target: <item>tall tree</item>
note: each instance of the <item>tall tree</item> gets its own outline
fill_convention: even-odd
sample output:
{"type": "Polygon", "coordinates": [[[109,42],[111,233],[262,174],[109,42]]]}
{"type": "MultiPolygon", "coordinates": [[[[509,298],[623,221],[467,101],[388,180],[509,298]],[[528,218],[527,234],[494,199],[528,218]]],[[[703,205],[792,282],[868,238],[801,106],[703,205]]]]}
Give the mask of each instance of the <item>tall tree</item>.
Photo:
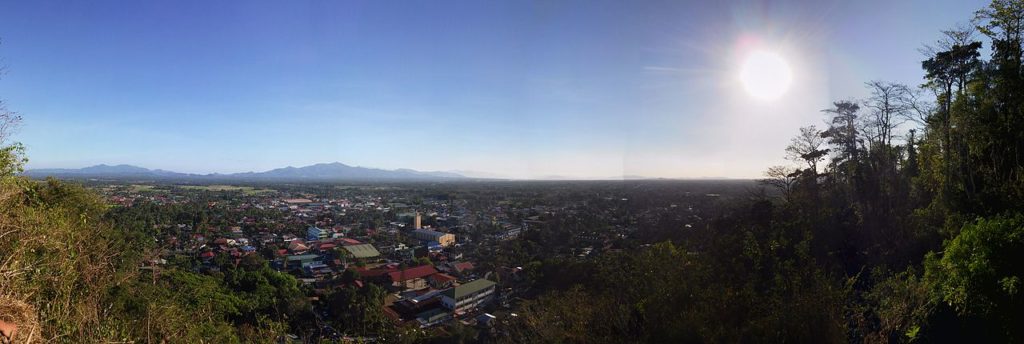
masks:
{"type": "Polygon", "coordinates": [[[805,127],[801,127],[799,134],[791,139],[791,144],[785,148],[787,158],[795,162],[801,162],[805,163],[812,174],[816,175],[818,170],[817,166],[819,161],[825,157],[828,153],[828,149],[821,149],[825,142],[822,132],[812,125],[805,127]]]}
{"type": "Polygon", "coordinates": [[[913,105],[908,103],[910,89],[905,85],[897,83],[878,81],[872,81],[865,83],[871,95],[863,102],[869,110],[869,116],[865,117],[866,127],[870,132],[869,138],[871,145],[878,145],[886,147],[892,147],[893,131],[902,123],[902,119],[906,117],[907,112],[911,111],[913,105]]]}
{"type": "MultiPolygon", "coordinates": [[[[961,94],[968,78],[980,64],[979,60],[981,43],[976,41],[963,44],[955,42],[946,50],[936,52],[933,56],[922,62],[929,84],[941,90],[938,103],[942,105],[939,118],[942,134],[942,146],[944,173],[944,193],[948,195],[945,199],[950,200],[948,196],[953,190],[955,162],[953,152],[958,147],[955,140],[953,128],[954,116],[952,109],[954,100],[953,85],[960,85],[957,94],[961,94]]],[[[964,35],[954,35],[954,37],[964,37],[964,35]]]]}
{"type": "Polygon", "coordinates": [[[764,179],[760,179],[758,182],[763,185],[769,186],[777,189],[783,194],[783,198],[787,201],[790,201],[793,187],[796,182],[799,175],[799,171],[791,167],[778,165],[770,167],[764,172],[764,179]]]}
{"type": "Polygon", "coordinates": [[[860,132],[858,125],[860,105],[853,101],[844,100],[833,102],[834,107],[822,111],[832,116],[829,128],[822,133],[822,136],[827,139],[828,143],[838,148],[832,151],[833,155],[833,159],[832,163],[834,171],[847,170],[840,167],[856,162],[859,158],[859,154],[862,141],[859,136],[860,132]]]}
{"type": "MultiPolygon", "coordinates": [[[[3,99],[0,99],[0,178],[13,175],[21,172],[26,160],[23,146],[19,143],[12,141],[12,136],[19,127],[23,118],[17,113],[8,109],[3,99]]],[[[4,72],[4,68],[0,65],[0,77],[4,72]]]]}

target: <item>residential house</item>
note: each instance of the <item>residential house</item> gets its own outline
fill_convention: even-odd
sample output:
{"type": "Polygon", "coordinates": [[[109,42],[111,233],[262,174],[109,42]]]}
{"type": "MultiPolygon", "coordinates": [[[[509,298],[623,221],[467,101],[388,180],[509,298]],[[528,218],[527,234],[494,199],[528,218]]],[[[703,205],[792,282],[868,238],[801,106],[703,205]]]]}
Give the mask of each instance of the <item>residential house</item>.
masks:
{"type": "Polygon", "coordinates": [[[318,264],[323,264],[322,260],[320,256],[315,254],[307,254],[303,255],[293,255],[285,257],[285,266],[288,268],[304,268],[311,265],[318,264]]]}
{"type": "Polygon", "coordinates": [[[388,274],[392,287],[398,289],[422,289],[427,287],[428,284],[425,278],[438,272],[432,265],[424,265],[420,266],[392,272],[388,274]]]}
{"type": "Polygon", "coordinates": [[[417,315],[416,320],[420,323],[420,327],[423,328],[430,327],[444,322],[451,318],[451,315],[443,310],[441,309],[435,308],[424,312],[417,315]]]}
{"type": "Polygon", "coordinates": [[[435,289],[444,289],[452,286],[455,282],[456,278],[450,275],[442,273],[435,273],[437,274],[430,275],[427,279],[430,286],[435,289]]]}
{"type": "Polygon", "coordinates": [[[288,245],[288,250],[293,253],[296,254],[302,254],[308,251],[310,249],[309,248],[306,244],[299,240],[293,240],[295,241],[291,241],[288,245]]]}
{"type": "Polygon", "coordinates": [[[448,273],[465,278],[471,275],[476,266],[470,262],[450,262],[445,264],[445,269],[448,273]]]}

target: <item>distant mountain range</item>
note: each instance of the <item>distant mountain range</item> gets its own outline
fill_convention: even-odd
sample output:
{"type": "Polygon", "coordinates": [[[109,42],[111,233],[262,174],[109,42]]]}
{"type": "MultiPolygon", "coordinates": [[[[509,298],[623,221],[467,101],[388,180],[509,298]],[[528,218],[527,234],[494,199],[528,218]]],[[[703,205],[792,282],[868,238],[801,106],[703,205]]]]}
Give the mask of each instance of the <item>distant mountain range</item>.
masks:
{"type": "MultiPolygon", "coordinates": [[[[157,180],[168,179],[226,181],[394,181],[497,180],[510,180],[515,178],[485,172],[467,171],[419,171],[405,168],[392,170],[345,165],[339,162],[317,164],[301,167],[284,167],[261,172],[194,174],[177,172],[159,169],[150,169],[126,164],[116,165],[103,164],[75,169],[58,168],[52,169],[31,169],[24,172],[27,177],[37,178],[53,177],[69,179],[157,180]]],[[[660,180],[673,178],[656,178],[634,175],[599,177],[581,177],[554,175],[537,176],[526,180],[660,180]]]]}
{"type": "Polygon", "coordinates": [[[189,174],[157,169],[150,169],[129,165],[99,165],[76,169],[33,169],[25,171],[24,175],[35,178],[41,178],[50,176],[62,178],[144,179],[205,179],[228,180],[285,181],[334,181],[357,180],[441,180],[467,179],[468,177],[452,172],[428,172],[405,169],[390,170],[352,166],[337,162],[316,164],[302,167],[285,167],[262,172],[251,172],[227,174],[189,174]]]}

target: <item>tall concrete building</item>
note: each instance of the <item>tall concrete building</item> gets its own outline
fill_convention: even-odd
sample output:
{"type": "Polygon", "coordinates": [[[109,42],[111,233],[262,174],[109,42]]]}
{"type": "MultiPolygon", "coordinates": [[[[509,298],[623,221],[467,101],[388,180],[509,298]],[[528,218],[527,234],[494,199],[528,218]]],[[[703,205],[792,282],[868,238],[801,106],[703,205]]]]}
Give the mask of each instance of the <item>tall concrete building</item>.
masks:
{"type": "Polygon", "coordinates": [[[307,230],[307,240],[312,241],[319,240],[323,240],[328,238],[329,234],[328,230],[319,228],[315,226],[310,226],[307,230]]]}
{"type": "Polygon", "coordinates": [[[414,229],[420,229],[422,228],[421,221],[421,214],[418,212],[416,212],[414,220],[414,229]]]}
{"type": "Polygon", "coordinates": [[[441,246],[446,247],[451,245],[455,243],[455,234],[441,232],[425,229],[417,229],[412,232],[411,236],[419,240],[424,241],[431,241],[438,242],[441,246]]]}

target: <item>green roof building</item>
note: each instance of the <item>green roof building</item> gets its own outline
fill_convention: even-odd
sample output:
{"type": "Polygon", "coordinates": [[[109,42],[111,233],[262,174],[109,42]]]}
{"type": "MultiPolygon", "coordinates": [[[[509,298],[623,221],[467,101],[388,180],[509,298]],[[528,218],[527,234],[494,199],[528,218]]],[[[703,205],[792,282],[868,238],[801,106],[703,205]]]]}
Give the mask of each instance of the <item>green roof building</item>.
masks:
{"type": "Polygon", "coordinates": [[[285,257],[285,267],[305,267],[309,265],[316,264],[320,264],[322,260],[320,256],[315,254],[308,254],[304,255],[293,255],[285,257]]]}
{"type": "Polygon", "coordinates": [[[445,290],[442,296],[442,304],[448,309],[456,312],[460,312],[477,307],[490,301],[494,298],[495,282],[484,279],[479,279],[445,290]]]}
{"type": "Polygon", "coordinates": [[[351,257],[358,259],[373,258],[381,256],[379,252],[372,244],[359,244],[357,245],[352,245],[342,246],[343,249],[348,252],[351,257]]]}

